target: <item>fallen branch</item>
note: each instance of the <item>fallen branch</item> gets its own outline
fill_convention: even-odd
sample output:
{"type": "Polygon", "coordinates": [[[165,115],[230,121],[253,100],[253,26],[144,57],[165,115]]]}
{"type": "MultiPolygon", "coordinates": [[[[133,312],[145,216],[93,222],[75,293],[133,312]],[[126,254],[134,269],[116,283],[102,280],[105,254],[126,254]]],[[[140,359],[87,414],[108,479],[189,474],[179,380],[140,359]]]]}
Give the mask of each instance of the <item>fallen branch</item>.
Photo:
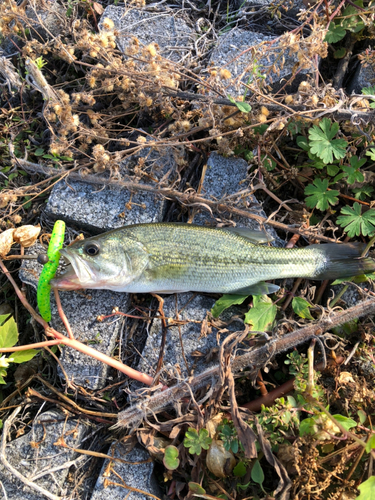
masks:
{"type": "MultiPolygon", "coordinates": [[[[232,373],[237,373],[245,369],[255,373],[270,360],[273,356],[297,346],[311,339],[324,333],[332,328],[348,322],[359,317],[375,314],[375,299],[369,299],[346,310],[333,314],[328,318],[302,328],[271,341],[264,345],[234,359],[231,364],[232,373]]],[[[188,396],[193,392],[209,385],[214,385],[219,377],[220,369],[218,364],[192,379],[187,379],[170,388],[141,400],[134,405],[119,413],[118,422],[115,427],[133,427],[141,422],[145,417],[156,414],[165,408],[188,396]]]]}

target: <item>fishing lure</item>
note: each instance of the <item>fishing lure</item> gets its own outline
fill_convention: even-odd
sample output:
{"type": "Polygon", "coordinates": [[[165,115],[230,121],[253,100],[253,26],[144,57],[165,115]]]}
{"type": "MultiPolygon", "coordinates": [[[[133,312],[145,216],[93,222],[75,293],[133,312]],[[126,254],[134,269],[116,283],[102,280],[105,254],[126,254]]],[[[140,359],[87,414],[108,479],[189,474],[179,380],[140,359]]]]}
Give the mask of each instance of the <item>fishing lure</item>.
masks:
{"type": "Polygon", "coordinates": [[[59,251],[63,246],[65,230],[65,224],[63,221],[59,220],[55,222],[50,241],[47,252],[48,261],[43,268],[38,282],[37,293],[37,302],[40,314],[43,319],[48,322],[51,320],[50,293],[51,289],[50,280],[55,276],[59,263],[60,255],[59,251]]]}

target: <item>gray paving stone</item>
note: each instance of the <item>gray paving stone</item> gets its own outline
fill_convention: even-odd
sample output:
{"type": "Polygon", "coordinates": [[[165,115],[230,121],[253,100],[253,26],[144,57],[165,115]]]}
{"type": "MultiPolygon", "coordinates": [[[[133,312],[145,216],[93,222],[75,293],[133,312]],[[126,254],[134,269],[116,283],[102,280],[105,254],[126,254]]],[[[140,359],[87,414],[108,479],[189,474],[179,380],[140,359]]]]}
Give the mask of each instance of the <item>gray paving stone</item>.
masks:
{"type": "Polygon", "coordinates": [[[110,18],[114,23],[116,32],[119,33],[116,40],[119,49],[125,54],[131,40],[135,37],[145,46],[155,42],[159,47],[161,56],[175,62],[180,61],[186,58],[194,48],[195,33],[186,21],[186,18],[182,16],[181,12],[166,9],[162,12],[147,11],[147,8],[143,9],[136,9],[119,7],[112,5],[106,8],[101,18],[101,22],[99,26],[102,28],[104,18],[110,18]]]}
{"type": "MultiPolygon", "coordinates": [[[[212,152],[208,161],[202,188],[202,194],[207,197],[213,199],[221,199],[226,196],[235,194],[239,191],[246,189],[247,184],[244,181],[248,174],[248,170],[249,166],[245,160],[238,158],[226,158],[214,152],[212,152]]],[[[251,195],[243,197],[239,196],[236,202],[236,208],[249,210],[258,215],[263,217],[267,217],[264,211],[255,196],[251,195]]],[[[211,213],[206,210],[198,208],[198,212],[194,217],[193,222],[202,225],[207,224],[216,225],[219,214],[211,213]]],[[[253,219],[226,214],[225,216],[228,221],[232,221],[238,226],[253,229],[260,229],[259,223],[253,219]]],[[[266,226],[265,229],[281,246],[282,243],[274,229],[270,226],[266,226]]]]}
{"type": "MultiPolygon", "coordinates": [[[[68,319],[76,339],[110,356],[112,355],[117,339],[122,327],[122,321],[110,318],[102,322],[97,321],[97,315],[109,315],[115,306],[125,313],[129,306],[129,295],[107,290],[91,290],[87,293],[65,292],[60,292],[60,297],[63,309],[68,319]]],[[[91,389],[97,389],[105,386],[109,370],[108,366],[97,360],[70,348],[63,347],[60,360],[68,376],[75,384],[87,387],[91,389]]],[[[20,279],[31,286],[36,290],[37,284],[42,266],[35,261],[31,260],[23,263],[20,273],[20,279]]],[[[67,334],[58,314],[53,294],[51,296],[51,306],[52,316],[51,325],[58,331],[67,334]]],[[[30,253],[36,254],[44,250],[41,245],[30,247],[30,253]]]]}
{"type": "Polygon", "coordinates": [[[112,445],[108,453],[110,455],[128,461],[129,463],[112,462],[111,472],[113,469],[117,474],[115,475],[112,471],[109,475],[105,472],[108,470],[109,461],[107,459],[104,463],[93,493],[91,500],[125,500],[144,500],[148,497],[143,493],[134,492],[126,488],[126,485],[135,488],[148,492],[160,498],[162,497],[159,487],[153,474],[154,464],[153,462],[131,464],[131,462],[140,462],[148,460],[150,456],[144,449],[137,445],[131,452],[127,453],[125,447],[120,442],[112,445]],[[110,484],[110,481],[121,485],[123,482],[123,487],[110,484]]]}
{"type": "MultiPolygon", "coordinates": [[[[291,76],[293,67],[297,60],[295,56],[290,56],[286,57],[284,66],[281,70],[280,64],[277,60],[278,53],[275,55],[271,53],[255,62],[250,48],[263,42],[269,42],[273,41],[275,37],[238,28],[234,28],[226,34],[219,38],[218,42],[212,53],[208,66],[220,68],[224,67],[231,72],[232,77],[239,77],[248,66],[249,68],[236,86],[232,85],[227,88],[226,92],[232,95],[244,95],[244,89],[240,81],[246,83],[249,79],[253,79],[254,71],[260,72],[262,74],[267,74],[269,69],[275,64],[279,72],[270,71],[270,73],[265,80],[265,84],[271,84],[274,90],[276,90],[281,87],[280,81],[283,79],[283,86],[291,76]],[[259,65],[259,69],[253,69],[253,64],[259,65]]],[[[292,87],[296,89],[301,80],[306,79],[306,74],[310,70],[302,68],[292,87]]]]}
{"type": "MultiPolygon", "coordinates": [[[[62,181],[55,185],[52,191],[45,210],[46,215],[54,218],[59,218],[83,228],[95,232],[101,232],[131,224],[151,222],[161,222],[165,207],[165,202],[151,193],[132,193],[127,189],[120,190],[108,187],[101,190],[100,187],[81,182],[72,182],[66,183],[62,181]]],[[[120,168],[120,175],[124,181],[131,181],[144,182],[135,178],[133,172],[139,158],[147,158],[143,169],[150,175],[159,180],[174,170],[175,164],[171,150],[161,154],[146,148],[140,154],[131,156],[123,162],[120,168]]]]}
{"type": "MultiPolygon", "coordinates": [[[[73,448],[80,448],[80,444],[87,430],[83,424],[71,419],[66,419],[65,415],[58,411],[51,410],[36,417],[32,425],[30,432],[16,439],[6,445],[6,457],[11,466],[28,479],[53,494],[67,497],[75,490],[75,485],[66,481],[70,468],[63,465],[68,462],[76,459],[79,455],[70,449],[55,445],[59,438],[63,437],[66,444],[73,448]],[[35,477],[42,474],[40,478],[35,477]]],[[[0,463],[0,480],[4,488],[0,488],[0,499],[15,500],[45,500],[45,496],[25,485],[0,463]]]]}
{"type": "MultiPolygon", "coordinates": [[[[164,296],[164,313],[167,319],[186,321],[188,322],[182,325],[168,327],[166,345],[164,351],[164,359],[162,377],[166,382],[171,379],[178,379],[202,372],[210,366],[217,363],[217,357],[215,351],[219,346],[226,334],[220,338],[217,328],[213,328],[207,335],[202,333],[202,322],[215,303],[215,299],[210,297],[189,292],[164,296]]],[[[158,359],[162,335],[160,320],[154,321],[150,329],[146,345],[143,351],[141,360],[138,366],[138,370],[146,372],[154,377],[158,359]]],[[[243,330],[243,323],[239,320],[234,322],[228,327],[228,331],[243,330]]],[[[222,314],[221,319],[229,319],[230,311],[226,315],[222,314]]]]}

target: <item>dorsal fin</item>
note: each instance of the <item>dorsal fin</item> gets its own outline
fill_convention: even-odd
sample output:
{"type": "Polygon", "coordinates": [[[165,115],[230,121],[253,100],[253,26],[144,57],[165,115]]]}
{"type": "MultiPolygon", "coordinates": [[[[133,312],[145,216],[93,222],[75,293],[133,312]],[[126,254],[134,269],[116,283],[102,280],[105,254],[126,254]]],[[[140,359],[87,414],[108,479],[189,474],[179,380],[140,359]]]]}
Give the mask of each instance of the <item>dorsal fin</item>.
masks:
{"type": "Polygon", "coordinates": [[[274,238],[265,231],[251,229],[244,227],[223,227],[222,230],[228,231],[244,238],[248,240],[255,245],[262,244],[274,241],[274,238]]]}

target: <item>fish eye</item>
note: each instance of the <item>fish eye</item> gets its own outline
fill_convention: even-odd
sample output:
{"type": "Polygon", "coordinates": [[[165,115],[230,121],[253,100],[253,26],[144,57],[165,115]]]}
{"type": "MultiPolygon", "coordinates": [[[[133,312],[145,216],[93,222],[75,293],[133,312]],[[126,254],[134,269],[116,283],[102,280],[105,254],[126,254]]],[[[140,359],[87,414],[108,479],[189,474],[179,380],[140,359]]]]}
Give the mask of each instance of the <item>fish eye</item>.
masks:
{"type": "Polygon", "coordinates": [[[95,256],[99,254],[100,248],[99,244],[95,243],[88,243],[84,246],[84,250],[86,254],[90,256],[95,256]]]}

